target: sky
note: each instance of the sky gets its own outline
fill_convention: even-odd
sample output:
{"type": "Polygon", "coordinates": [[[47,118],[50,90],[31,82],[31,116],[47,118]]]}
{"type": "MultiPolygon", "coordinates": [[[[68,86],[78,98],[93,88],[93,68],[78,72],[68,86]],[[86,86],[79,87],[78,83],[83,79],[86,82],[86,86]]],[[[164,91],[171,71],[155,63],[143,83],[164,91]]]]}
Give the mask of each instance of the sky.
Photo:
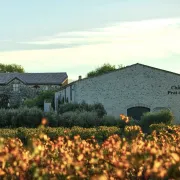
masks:
{"type": "Polygon", "coordinates": [[[109,63],[113,65],[122,65],[127,66],[132,64],[139,63],[175,72],[180,73],[180,36],[180,0],[50,0],[33,0],[29,1],[19,0],[0,0],[0,63],[9,64],[18,64],[23,66],[26,72],[67,72],[69,79],[76,80],[80,74],[84,78],[87,73],[104,64],[109,63]]]}

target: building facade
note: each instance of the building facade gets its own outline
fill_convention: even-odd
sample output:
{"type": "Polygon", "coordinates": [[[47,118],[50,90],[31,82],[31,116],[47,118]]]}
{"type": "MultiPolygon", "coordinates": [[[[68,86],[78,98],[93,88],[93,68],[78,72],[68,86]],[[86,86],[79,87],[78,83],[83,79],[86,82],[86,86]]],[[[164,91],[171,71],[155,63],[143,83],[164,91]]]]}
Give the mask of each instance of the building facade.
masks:
{"type": "Polygon", "coordinates": [[[54,90],[58,91],[64,85],[68,84],[68,78],[66,73],[0,73],[0,97],[6,96],[8,99],[8,106],[13,107],[21,104],[25,99],[29,98],[33,98],[39,94],[39,92],[49,90],[54,90]]]}
{"type": "Polygon", "coordinates": [[[98,103],[102,103],[106,110],[108,115],[112,115],[118,118],[120,114],[123,114],[134,117],[136,119],[140,119],[142,113],[150,111],[158,111],[162,109],[166,109],[171,110],[175,117],[175,124],[180,123],[180,74],[175,73],[137,63],[133,65],[123,68],[95,77],[82,79],[71,83],[61,88],[61,90],[55,94],[55,104],[56,110],[58,107],[58,100],[68,99],[68,102],[76,103],[80,103],[84,101],[89,104],[98,103]]]}

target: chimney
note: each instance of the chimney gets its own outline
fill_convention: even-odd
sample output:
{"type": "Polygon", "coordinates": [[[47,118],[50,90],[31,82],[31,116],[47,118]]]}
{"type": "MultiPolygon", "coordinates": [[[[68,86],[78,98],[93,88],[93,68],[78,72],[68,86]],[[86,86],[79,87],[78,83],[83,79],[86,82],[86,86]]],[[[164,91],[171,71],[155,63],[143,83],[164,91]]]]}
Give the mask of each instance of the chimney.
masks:
{"type": "Polygon", "coordinates": [[[78,78],[78,80],[81,80],[82,78],[81,74],[78,78]]]}

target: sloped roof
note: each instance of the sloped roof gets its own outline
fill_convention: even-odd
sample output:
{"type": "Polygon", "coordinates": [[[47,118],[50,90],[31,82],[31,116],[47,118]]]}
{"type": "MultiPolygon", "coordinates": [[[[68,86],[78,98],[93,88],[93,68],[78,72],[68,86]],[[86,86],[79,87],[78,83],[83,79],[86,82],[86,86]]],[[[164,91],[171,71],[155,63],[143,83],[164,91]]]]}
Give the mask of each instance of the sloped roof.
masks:
{"type": "Polygon", "coordinates": [[[76,82],[86,80],[92,78],[96,78],[100,76],[102,76],[106,74],[109,74],[114,72],[123,70],[137,65],[144,67],[150,68],[153,69],[167,73],[168,73],[180,76],[180,74],[178,73],[173,72],[171,71],[165,70],[158,68],[143,64],[139,63],[136,63],[128,66],[122,67],[124,68],[119,68],[113,71],[108,72],[92,77],[87,77],[80,80],[77,80],[70,83],[62,87],[61,86],[61,90],[66,88],[67,87],[76,83],[76,82]]]}
{"type": "Polygon", "coordinates": [[[21,80],[24,84],[40,84],[59,85],[68,78],[67,73],[63,72],[61,73],[0,73],[0,84],[7,84],[12,81],[12,80],[17,78],[17,79],[21,80]]]}

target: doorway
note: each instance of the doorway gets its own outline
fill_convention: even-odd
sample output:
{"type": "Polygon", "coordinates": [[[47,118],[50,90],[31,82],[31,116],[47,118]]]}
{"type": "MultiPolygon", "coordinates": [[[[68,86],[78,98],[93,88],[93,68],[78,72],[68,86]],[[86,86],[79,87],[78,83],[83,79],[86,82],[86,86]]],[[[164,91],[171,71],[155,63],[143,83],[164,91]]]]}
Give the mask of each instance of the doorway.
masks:
{"type": "Polygon", "coordinates": [[[150,108],[138,106],[136,107],[132,107],[128,109],[127,110],[127,116],[130,117],[131,117],[136,120],[140,120],[142,115],[147,112],[150,112],[150,108]]]}

